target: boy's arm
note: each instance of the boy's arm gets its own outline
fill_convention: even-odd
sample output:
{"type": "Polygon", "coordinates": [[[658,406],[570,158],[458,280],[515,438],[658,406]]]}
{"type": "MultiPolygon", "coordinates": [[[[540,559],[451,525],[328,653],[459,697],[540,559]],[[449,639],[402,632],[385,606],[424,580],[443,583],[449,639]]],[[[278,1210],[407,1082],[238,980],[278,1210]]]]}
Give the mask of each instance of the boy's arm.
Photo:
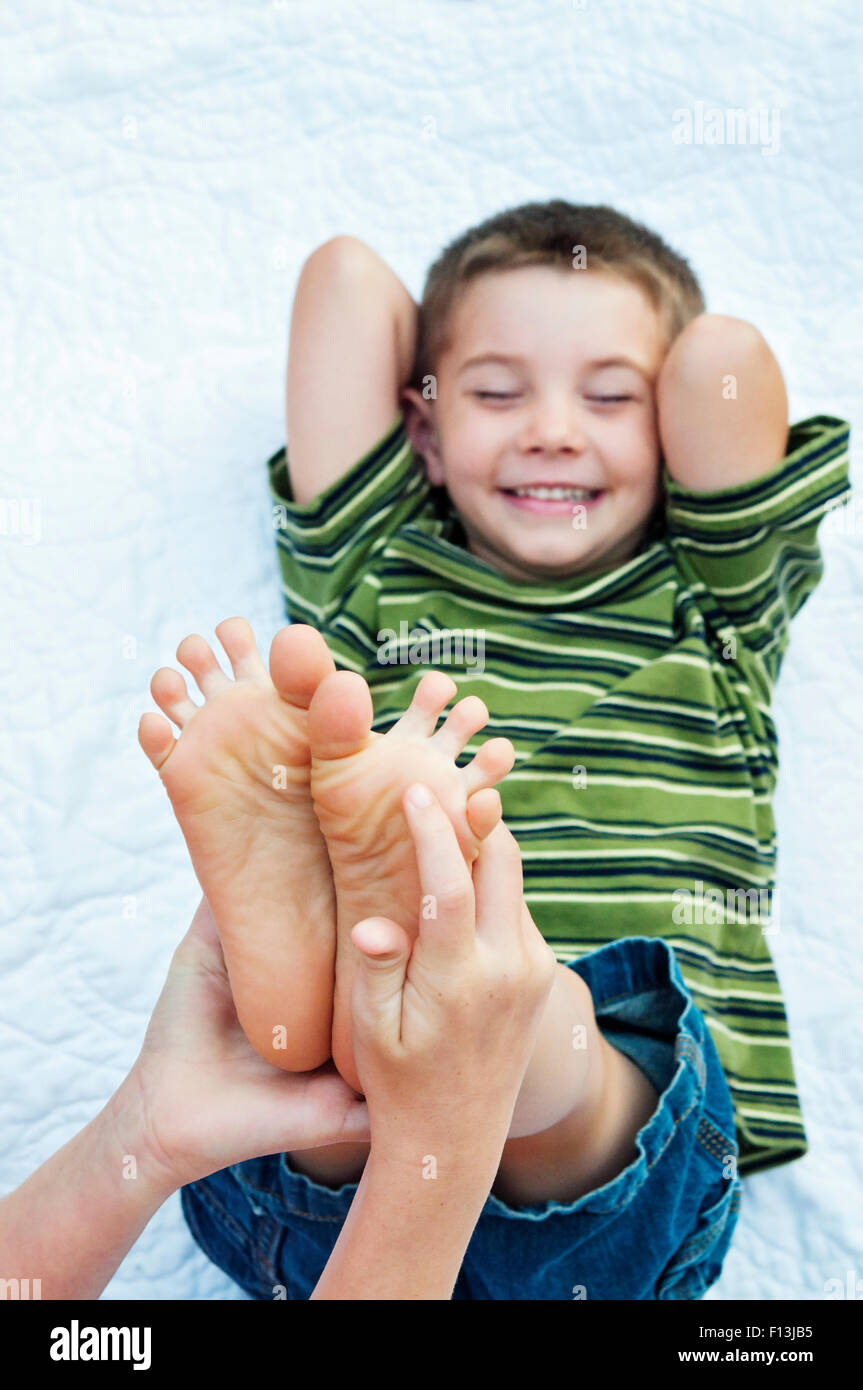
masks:
{"type": "Polygon", "coordinates": [[[293,303],[288,357],[286,421],[290,480],[295,501],[301,505],[311,501],[376,444],[397,419],[400,389],[411,375],[416,342],[417,306],[400,280],[376,253],[355,237],[336,236],[313,251],[302,268],[293,303]]]}
{"type": "Polygon", "coordinates": [[[750,482],[772,469],[785,456],[788,434],[788,402],[781,370],[765,339],[751,323],[722,315],[702,314],[693,319],[672,343],[655,384],[660,443],[671,478],[690,491],[715,491],[750,482]]]}

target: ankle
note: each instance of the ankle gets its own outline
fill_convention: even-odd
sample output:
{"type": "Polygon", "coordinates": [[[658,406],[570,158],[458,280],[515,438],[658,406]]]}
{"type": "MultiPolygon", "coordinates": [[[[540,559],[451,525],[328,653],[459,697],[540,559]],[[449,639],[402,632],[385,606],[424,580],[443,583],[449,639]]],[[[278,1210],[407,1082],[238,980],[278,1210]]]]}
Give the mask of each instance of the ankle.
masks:
{"type": "Polygon", "coordinates": [[[608,1046],[597,1025],[590,988],[578,973],[561,964],[558,969],[514,1111],[510,1132],[510,1138],[520,1138],[548,1131],[578,1115],[590,1120],[600,1103],[608,1067],[605,1052],[608,1046]]]}
{"type": "Polygon", "coordinates": [[[338,1144],[317,1148],[286,1152],[286,1156],[295,1171],[326,1187],[337,1188],[345,1184],[359,1182],[370,1152],[370,1145],[364,1142],[338,1144]]]}

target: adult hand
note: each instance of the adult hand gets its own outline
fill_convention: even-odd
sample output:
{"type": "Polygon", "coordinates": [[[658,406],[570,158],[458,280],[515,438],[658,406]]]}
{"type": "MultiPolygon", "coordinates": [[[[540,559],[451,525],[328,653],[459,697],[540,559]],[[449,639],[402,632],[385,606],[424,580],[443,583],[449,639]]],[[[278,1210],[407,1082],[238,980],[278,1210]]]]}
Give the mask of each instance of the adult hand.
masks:
{"type": "Polygon", "coordinates": [[[523,903],[520,849],[500,817],[500,798],[494,789],[475,795],[467,811],[481,843],[472,871],[466,864],[449,818],[427,787],[409,787],[402,802],[416,849],[424,906],[414,944],[393,920],[372,917],[354,926],[351,939],[364,956],[353,994],[355,1056],[368,1103],[373,1153],[378,1146],[390,1157],[416,1155],[426,1141],[467,1150],[483,1130],[505,1137],[555,974],[555,959],[523,903]]]}

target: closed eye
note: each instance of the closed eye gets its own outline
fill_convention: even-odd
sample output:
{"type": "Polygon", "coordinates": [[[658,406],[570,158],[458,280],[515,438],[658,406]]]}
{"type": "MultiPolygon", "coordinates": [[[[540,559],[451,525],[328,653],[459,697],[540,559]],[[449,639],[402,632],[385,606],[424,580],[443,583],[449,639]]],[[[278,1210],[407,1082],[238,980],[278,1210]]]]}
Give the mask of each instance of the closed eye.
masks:
{"type": "MultiPolygon", "coordinates": [[[[516,399],[519,393],[515,392],[510,393],[483,391],[478,391],[471,392],[475,398],[482,400],[507,400],[516,399]]],[[[599,403],[620,403],[635,399],[630,395],[615,395],[613,396],[589,396],[585,399],[599,403]]]]}

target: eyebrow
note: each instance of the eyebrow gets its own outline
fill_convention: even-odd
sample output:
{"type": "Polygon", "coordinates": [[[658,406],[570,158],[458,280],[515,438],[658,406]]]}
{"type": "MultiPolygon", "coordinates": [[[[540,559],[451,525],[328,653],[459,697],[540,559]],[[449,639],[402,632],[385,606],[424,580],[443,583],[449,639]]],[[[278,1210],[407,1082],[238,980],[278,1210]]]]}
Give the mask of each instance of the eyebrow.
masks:
{"type": "MultiPolygon", "coordinates": [[[[518,355],[510,355],[499,353],[485,353],[467,359],[458,370],[462,373],[473,367],[493,363],[498,363],[506,365],[519,365],[524,363],[525,359],[518,355]]],[[[589,368],[596,369],[618,366],[631,368],[643,376],[647,376],[647,372],[641,364],[629,357],[622,355],[593,360],[586,364],[589,368]]]]}

